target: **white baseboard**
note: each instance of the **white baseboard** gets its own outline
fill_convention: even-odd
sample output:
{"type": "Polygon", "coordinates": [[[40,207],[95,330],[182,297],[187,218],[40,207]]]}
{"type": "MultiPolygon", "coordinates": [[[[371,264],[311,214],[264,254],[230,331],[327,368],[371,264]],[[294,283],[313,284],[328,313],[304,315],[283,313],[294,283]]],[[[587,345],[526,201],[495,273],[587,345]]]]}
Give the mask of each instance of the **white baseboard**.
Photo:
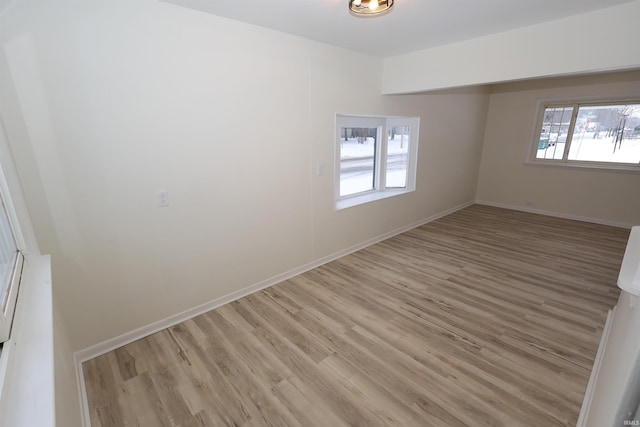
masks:
{"type": "Polygon", "coordinates": [[[502,208],[549,216],[592,223],[623,228],[631,228],[636,224],[623,223],[625,222],[612,221],[604,219],[581,216],[566,213],[542,210],[533,208],[506,204],[488,201],[476,200],[475,203],[477,204],[502,208]]]}
{"type": "Polygon", "coordinates": [[[119,336],[107,340],[74,353],[74,359],[76,367],[76,374],[81,404],[83,423],[84,427],[91,427],[90,416],[82,367],[82,363],[150,335],[249,295],[342,257],[422,225],[433,221],[474,204],[474,202],[470,201],[433,215],[429,217],[396,229],[350,247],[310,262],[285,272],[200,305],[133,330],[119,336]]]}
{"type": "Polygon", "coordinates": [[[612,308],[614,309],[608,311],[606,321],[603,330],[602,335],[588,383],[585,393],[581,409],[576,427],[586,427],[586,424],[590,407],[592,402],[594,392],[597,382],[598,376],[604,355],[614,316],[616,307],[612,308]]]}

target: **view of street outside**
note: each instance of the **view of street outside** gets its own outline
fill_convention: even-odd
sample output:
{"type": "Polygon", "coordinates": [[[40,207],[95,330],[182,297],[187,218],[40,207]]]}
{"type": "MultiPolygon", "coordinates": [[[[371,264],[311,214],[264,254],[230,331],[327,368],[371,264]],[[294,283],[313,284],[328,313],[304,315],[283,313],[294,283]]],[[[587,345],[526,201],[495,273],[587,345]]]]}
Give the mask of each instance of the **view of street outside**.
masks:
{"type": "MultiPolygon", "coordinates": [[[[631,137],[623,139],[614,145],[615,136],[607,136],[604,134],[596,135],[596,132],[580,132],[573,135],[568,159],[571,160],[624,163],[633,163],[638,164],[640,161],[640,134],[636,137],[631,137]]],[[[537,158],[556,159],[562,159],[566,142],[559,142],[537,151],[537,158]]]]}
{"type": "MultiPolygon", "coordinates": [[[[375,154],[376,144],[375,137],[348,137],[347,139],[341,138],[340,143],[340,196],[351,195],[375,189],[375,154]]],[[[410,128],[408,126],[403,134],[394,133],[394,138],[388,138],[387,149],[387,161],[386,168],[380,172],[386,174],[386,188],[406,188],[407,178],[410,128]]]]}
{"type": "Polygon", "coordinates": [[[542,127],[539,137],[536,158],[541,159],[563,159],[566,144],[570,144],[567,159],[577,161],[619,163],[636,164],[640,163],[640,104],[624,104],[616,105],[605,104],[601,105],[580,105],[576,115],[573,119],[574,106],[549,107],[545,109],[542,127]],[[573,132],[569,139],[568,131],[573,126],[573,132]]]}

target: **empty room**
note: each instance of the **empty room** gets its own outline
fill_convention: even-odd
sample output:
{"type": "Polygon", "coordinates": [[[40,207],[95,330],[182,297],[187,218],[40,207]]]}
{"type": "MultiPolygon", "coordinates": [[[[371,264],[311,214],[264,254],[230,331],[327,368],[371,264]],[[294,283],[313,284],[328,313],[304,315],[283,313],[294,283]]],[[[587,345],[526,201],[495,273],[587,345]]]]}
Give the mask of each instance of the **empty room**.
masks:
{"type": "Polygon", "coordinates": [[[640,424],[640,309],[636,308],[640,285],[640,151],[640,0],[576,0],[539,2],[408,0],[273,0],[0,0],[0,232],[0,339],[0,427],[215,426],[615,426],[640,424]]]}

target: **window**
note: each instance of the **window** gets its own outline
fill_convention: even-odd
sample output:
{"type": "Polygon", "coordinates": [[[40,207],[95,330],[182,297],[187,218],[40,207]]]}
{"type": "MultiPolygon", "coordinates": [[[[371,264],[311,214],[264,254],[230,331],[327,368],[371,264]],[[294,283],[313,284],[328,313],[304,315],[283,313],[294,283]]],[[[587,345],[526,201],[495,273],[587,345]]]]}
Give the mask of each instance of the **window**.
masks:
{"type": "Polygon", "coordinates": [[[7,197],[8,193],[3,177],[0,176],[0,292],[0,343],[8,340],[11,328],[11,323],[13,319],[13,315],[22,268],[23,259],[16,236],[16,229],[12,226],[16,221],[12,221],[11,206],[7,197]]]}
{"type": "Polygon", "coordinates": [[[534,162],[553,164],[565,164],[579,166],[606,167],[621,169],[640,170],[640,101],[635,102],[618,102],[543,104],[539,109],[538,125],[532,149],[532,158],[534,162]]]}
{"type": "Polygon", "coordinates": [[[336,208],[340,209],[383,198],[414,191],[416,170],[419,118],[387,117],[365,117],[338,115],[336,119],[336,208]]]}

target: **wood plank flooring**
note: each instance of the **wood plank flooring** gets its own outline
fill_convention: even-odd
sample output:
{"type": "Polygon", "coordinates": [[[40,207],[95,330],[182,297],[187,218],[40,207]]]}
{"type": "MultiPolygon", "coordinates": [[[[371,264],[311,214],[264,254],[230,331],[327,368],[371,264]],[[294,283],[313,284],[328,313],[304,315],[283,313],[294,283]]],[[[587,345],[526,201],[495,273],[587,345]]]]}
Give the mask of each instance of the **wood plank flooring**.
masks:
{"type": "Polygon", "coordinates": [[[575,426],[608,309],[614,306],[619,294],[616,281],[628,234],[627,230],[476,205],[390,239],[84,363],[83,367],[93,427],[122,426],[278,426],[546,426],[575,426]]]}

